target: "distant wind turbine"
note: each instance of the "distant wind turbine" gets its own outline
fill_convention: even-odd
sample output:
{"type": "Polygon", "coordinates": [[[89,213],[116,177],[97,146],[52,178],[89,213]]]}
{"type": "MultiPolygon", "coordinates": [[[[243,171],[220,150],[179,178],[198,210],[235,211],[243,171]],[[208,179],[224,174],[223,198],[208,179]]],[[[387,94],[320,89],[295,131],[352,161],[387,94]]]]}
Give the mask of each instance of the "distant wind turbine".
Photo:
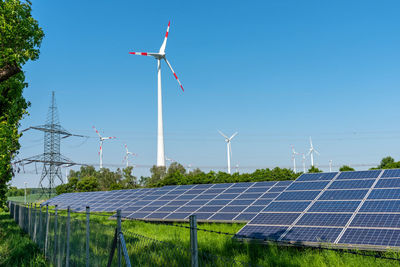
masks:
{"type": "Polygon", "coordinates": [[[238,134],[237,132],[235,133],[229,138],[224,134],[220,131],[218,129],[218,131],[225,139],[226,144],[227,142],[227,156],[228,172],[230,175],[231,171],[231,159],[232,155],[231,146],[231,140],[238,134]]]}
{"type": "Polygon", "coordinates": [[[332,160],[329,160],[329,167],[331,173],[332,171],[332,160]]]}
{"type": "Polygon", "coordinates": [[[126,152],[124,157],[124,161],[126,161],[126,167],[130,166],[129,165],[129,156],[130,154],[133,158],[133,156],[137,156],[138,155],[129,151],[126,144],[125,143],[125,148],[126,152]]]}
{"type": "Polygon", "coordinates": [[[161,60],[164,60],[172,72],[175,78],[181,87],[182,91],[184,91],[183,87],[172,67],[166,58],[165,50],[170,26],[170,22],[169,22],[164,40],[162,44],[158,53],[136,52],[128,52],[131,54],[136,55],[147,56],[151,56],[157,59],[157,66],[158,88],[158,123],[157,146],[157,166],[165,166],[164,142],[163,126],[162,107],[162,101],[161,78],[161,60]]]}
{"type": "Polygon", "coordinates": [[[310,147],[309,151],[307,155],[310,155],[311,161],[311,165],[313,168],[314,164],[314,153],[318,154],[316,155],[320,155],[320,154],[313,146],[311,136],[310,137],[310,147]]]}
{"type": "Polygon", "coordinates": [[[100,169],[104,168],[103,167],[103,141],[105,140],[114,139],[117,137],[102,137],[98,131],[94,126],[91,127],[95,130],[99,137],[100,147],[99,151],[100,163],[100,169]]]}
{"type": "Polygon", "coordinates": [[[292,144],[292,153],[293,167],[294,173],[297,173],[296,166],[296,157],[295,159],[296,155],[300,154],[297,152],[296,152],[294,147],[292,144]]]}

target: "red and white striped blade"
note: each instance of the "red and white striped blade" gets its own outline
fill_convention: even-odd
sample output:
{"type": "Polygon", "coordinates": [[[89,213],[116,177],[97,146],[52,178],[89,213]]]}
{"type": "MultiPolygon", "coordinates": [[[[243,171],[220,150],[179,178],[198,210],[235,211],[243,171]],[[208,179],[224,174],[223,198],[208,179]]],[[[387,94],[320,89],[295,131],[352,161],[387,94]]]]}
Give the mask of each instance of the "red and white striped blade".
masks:
{"type": "Polygon", "coordinates": [[[159,56],[159,53],[155,53],[141,52],[129,52],[129,54],[137,55],[146,56],[151,56],[155,57],[159,56]]]}
{"type": "Polygon", "coordinates": [[[100,156],[100,151],[102,150],[102,146],[100,144],[100,148],[98,153],[100,156]]]}
{"type": "Polygon", "coordinates": [[[92,126],[92,127],[99,136],[101,139],[101,136],[98,131],[95,127],[96,126],[92,126]]]}
{"type": "Polygon", "coordinates": [[[167,27],[167,29],[164,40],[161,47],[160,48],[159,54],[160,52],[160,54],[164,54],[165,52],[166,45],[169,32],[170,24],[170,20],[167,27]]]}
{"type": "Polygon", "coordinates": [[[184,89],[181,83],[173,69],[171,65],[165,57],[164,58],[165,62],[166,62],[173,74],[180,86],[182,90],[183,92],[184,90],[184,89]]]}

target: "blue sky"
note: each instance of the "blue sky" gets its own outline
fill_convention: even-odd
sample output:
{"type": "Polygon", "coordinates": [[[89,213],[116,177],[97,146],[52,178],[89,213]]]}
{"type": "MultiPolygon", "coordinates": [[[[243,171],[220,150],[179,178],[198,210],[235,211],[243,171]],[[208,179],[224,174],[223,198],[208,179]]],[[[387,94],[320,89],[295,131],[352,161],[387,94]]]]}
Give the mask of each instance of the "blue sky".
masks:
{"type": "MultiPolygon", "coordinates": [[[[252,171],[255,167],[291,166],[291,144],[301,153],[309,149],[308,137],[313,136],[314,147],[322,154],[316,157],[316,164],[326,171],[329,160],[335,165],[350,164],[359,169],[369,168],[363,164],[378,163],[386,154],[400,159],[400,130],[398,105],[400,78],[400,21],[398,14],[400,3],[396,1],[205,1],[198,2],[179,1],[33,1],[33,16],[38,20],[46,35],[42,43],[40,60],[28,63],[24,68],[29,86],[23,95],[31,102],[30,115],[23,120],[21,128],[44,124],[52,90],[56,92],[61,124],[71,132],[92,136],[87,141],[73,137],[62,142],[62,153],[74,161],[81,163],[98,163],[98,140],[91,126],[95,125],[104,135],[118,137],[104,144],[104,164],[121,164],[124,153],[123,144],[127,143],[130,150],[138,154],[133,163],[144,166],[156,164],[157,97],[156,92],[156,61],[151,58],[129,55],[129,51],[157,52],[162,43],[168,21],[172,20],[166,54],[186,90],[183,94],[165,63],[162,68],[165,144],[166,156],[185,164],[218,170],[226,167],[226,146],[217,129],[229,134],[240,132],[232,142],[233,157],[232,165],[240,164],[240,171],[252,171]]],[[[20,159],[43,153],[42,132],[29,131],[21,139],[20,159]]],[[[28,166],[12,180],[13,185],[22,186],[25,180],[30,186],[37,186],[40,177],[34,173],[35,166],[28,166]]],[[[148,167],[134,169],[136,175],[148,175],[148,167]]]]}

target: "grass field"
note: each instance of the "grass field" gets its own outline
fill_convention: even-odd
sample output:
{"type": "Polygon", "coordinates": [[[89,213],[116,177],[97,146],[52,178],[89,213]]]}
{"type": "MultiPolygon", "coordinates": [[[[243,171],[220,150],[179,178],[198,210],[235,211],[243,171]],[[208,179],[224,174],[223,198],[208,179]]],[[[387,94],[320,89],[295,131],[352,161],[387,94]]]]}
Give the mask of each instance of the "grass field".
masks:
{"type": "MultiPolygon", "coordinates": [[[[38,203],[49,198],[48,196],[44,196],[40,194],[29,194],[31,195],[27,195],[27,203],[33,203],[38,202],[38,203]]],[[[16,202],[19,202],[24,203],[25,199],[24,200],[24,196],[15,196],[13,197],[8,197],[8,200],[16,202]]],[[[52,194],[51,198],[52,197],[56,196],[56,194],[52,194]]]]}
{"type": "Polygon", "coordinates": [[[8,212],[5,212],[0,209],[0,266],[49,266],[46,262],[43,256],[38,248],[10,217],[8,212]]]}

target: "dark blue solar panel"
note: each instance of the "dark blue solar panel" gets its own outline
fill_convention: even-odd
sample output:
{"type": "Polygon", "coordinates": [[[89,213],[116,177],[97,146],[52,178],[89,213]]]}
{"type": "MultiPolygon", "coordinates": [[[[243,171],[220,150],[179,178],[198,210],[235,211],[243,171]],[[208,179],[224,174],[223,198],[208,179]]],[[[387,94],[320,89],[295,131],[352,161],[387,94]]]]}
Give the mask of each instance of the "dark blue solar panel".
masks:
{"type": "Polygon", "coordinates": [[[303,216],[297,223],[296,225],[318,226],[345,226],[348,221],[352,215],[353,214],[340,214],[318,213],[307,213],[303,215],[303,216]]]}
{"type": "Polygon", "coordinates": [[[345,180],[335,181],[330,185],[328,189],[354,189],[365,188],[369,189],[375,181],[375,179],[371,179],[367,180],[345,180]]]}
{"type": "Polygon", "coordinates": [[[318,242],[318,243],[323,242],[334,242],[340,233],[342,229],[343,228],[329,228],[309,227],[293,227],[289,232],[282,240],[295,241],[318,242]]]}
{"type": "Polygon", "coordinates": [[[231,220],[238,215],[235,213],[217,213],[211,217],[210,216],[210,220],[226,220],[230,221],[231,220]]]}
{"type": "Polygon", "coordinates": [[[269,204],[271,201],[272,200],[266,199],[258,199],[260,200],[256,200],[253,204],[254,205],[261,205],[265,206],[269,204]]]}
{"type": "Polygon", "coordinates": [[[309,181],[326,180],[330,180],[334,178],[337,174],[337,172],[334,172],[330,173],[309,173],[303,174],[295,181],[309,181]]]}
{"type": "Polygon", "coordinates": [[[259,198],[264,199],[273,199],[277,197],[280,193],[268,193],[268,192],[264,194],[259,198]]]}
{"type": "Polygon", "coordinates": [[[127,216],[127,218],[142,219],[150,214],[150,212],[138,212],[127,216]]]}
{"type": "Polygon", "coordinates": [[[211,188],[211,189],[206,190],[204,194],[218,194],[226,190],[227,189],[221,189],[223,188],[219,189],[215,189],[211,188]]]}
{"type": "Polygon", "coordinates": [[[209,200],[215,198],[216,195],[214,194],[201,194],[203,195],[198,195],[195,199],[199,200],[202,199],[207,199],[209,200]]]}
{"type": "Polygon", "coordinates": [[[274,185],[277,186],[288,186],[292,183],[294,182],[290,180],[285,180],[287,181],[279,181],[274,185]]]}
{"type": "Polygon", "coordinates": [[[196,189],[205,189],[209,188],[213,186],[213,184],[199,184],[194,187],[196,189]]]}
{"type": "Polygon", "coordinates": [[[317,191],[297,191],[295,192],[284,192],[279,195],[276,200],[312,200],[321,192],[317,191]]]}
{"type": "Polygon", "coordinates": [[[244,182],[242,183],[237,183],[232,186],[232,188],[242,187],[247,188],[251,187],[254,183],[255,182],[244,182]]]}
{"type": "Polygon", "coordinates": [[[235,221],[249,221],[254,218],[257,214],[258,213],[243,213],[239,214],[236,218],[235,216],[235,221]]]}
{"type": "Polygon", "coordinates": [[[156,211],[160,212],[158,211],[164,211],[168,212],[166,211],[170,212],[174,211],[180,207],[176,206],[165,206],[160,208],[158,208],[160,209],[156,211]]]}
{"type": "Polygon", "coordinates": [[[352,227],[370,227],[395,228],[400,228],[400,214],[357,214],[354,218],[350,225],[352,227]]]}
{"type": "Polygon", "coordinates": [[[382,178],[393,177],[400,177],[400,169],[392,169],[388,170],[385,170],[382,176],[381,176],[382,178]]]}
{"type": "Polygon", "coordinates": [[[339,242],[339,243],[346,244],[373,245],[384,246],[400,246],[400,230],[380,229],[364,229],[350,228],[345,231],[345,232],[339,242]]]}
{"type": "Polygon", "coordinates": [[[264,194],[262,193],[244,193],[240,195],[236,198],[239,199],[256,199],[262,196],[264,194]]]}
{"type": "Polygon", "coordinates": [[[400,179],[398,178],[394,178],[396,179],[380,179],[377,183],[374,188],[400,188],[400,179]]]}
{"type": "Polygon", "coordinates": [[[320,182],[296,182],[290,185],[286,190],[316,190],[325,188],[329,181],[322,181],[320,182]]]}
{"type": "Polygon", "coordinates": [[[202,207],[202,208],[197,211],[199,212],[216,212],[222,208],[224,206],[206,206],[202,207]]]}
{"type": "Polygon", "coordinates": [[[230,183],[228,184],[216,184],[212,187],[213,189],[220,188],[228,188],[232,186],[234,184],[230,183]]]}
{"type": "Polygon", "coordinates": [[[354,179],[373,178],[377,178],[381,172],[381,170],[370,170],[368,171],[356,171],[342,172],[337,178],[337,180],[344,179],[354,179]]]}
{"type": "Polygon", "coordinates": [[[239,194],[222,194],[218,195],[215,199],[232,199],[236,198],[239,194]]]}
{"type": "Polygon", "coordinates": [[[253,203],[254,201],[255,200],[243,199],[238,199],[236,200],[232,200],[230,203],[230,205],[243,205],[247,206],[253,203]]]}
{"type": "Polygon", "coordinates": [[[158,213],[153,213],[146,217],[146,219],[161,219],[169,215],[171,213],[160,213],[156,212],[158,213]]]}
{"type": "Polygon", "coordinates": [[[226,190],[225,189],[224,193],[243,193],[241,192],[245,191],[246,188],[230,188],[226,190]]]}
{"type": "Polygon", "coordinates": [[[230,202],[232,201],[230,200],[212,200],[206,204],[208,205],[206,206],[213,205],[225,205],[229,203],[230,202]]]}
{"type": "Polygon", "coordinates": [[[275,192],[280,192],[284,191],[287,187],[286,187],[278,186],[280,187],[275,187],[269,188],[271,189],[267,192],[272,192],[270,193],[275,192]]]}
{"type": "Polygon", "coordinates": [[[361,201],[316,201],[311,207],[308,212],[354,212],[357,208],[361,201]]]}
{"type": "Polygon", "coordinates": [[[257,213],[261,211],[266,207],[264,206],[251,206],[247,208],[244,212],[257,212],[257,213]]]}
{"type": "Polygon", "coordinates": [[[158,209],[158,207],[154,206],[146,206],[148,207],[144,207],[138,211],[143,212],[148,211],[150,212],[154,211],[158,209]]]}
{"type": "Polygon", "coordinates": [[[253,184],[252,188],[257,187],[270,187],[276,184],[276,182],[274,181],[269,181],[267,182],[258,182],[254,183],[254,186],[253,184]]]}
{"type": "Polygon", "coordinates": [[[360,212],[400,212],[400,200],[384,201],[367,201],[369,200],[365,201],[360,210],[360,212]]]}
{"type": "Polygon", "coordinates": [[[293,223],[296,218],[301,214],[299,213],[259,213],[251,222],[251,224],[260,224],[281,225],[289,225],[293,223]]]}
{"type": "Polygon", "coordinates": [[[213,213],[203,213],[195,212],[194,214],[196,215],[196,219],[199,220],[206,220],[212,216],[213,215],[215,214],[213,213]]]}
{"type": "Polygon", "coordinates": [[[236,237],[241,238],[249,238],[271,240],[277,240],[286,231],[287,227],[281,226],[270,226],[268,227],[260,226],[247,225],[241,229],[237,234],[236,237]]]}
{"type": "Polygon", "coordinates": [[[177,220],[184,219],[190,215],[190,213],[171,213],[170,215],[165,218],[166,219],[172,219],[177,220]]]}
{"type": "Polygon", "coordinates": [[[180,201],[176,200],[175,201],[171,201],[166,204],[169,206],[182,206],[186,204],[187,202],[188,201],[178,200],[180,201]]]}
{"type": "Polygon", "coordinates": [[[267,192],[270,188],[271,187],[257,187],[253,188],[249,188],[246,192],[247,193],[263,193],[267,192]]]}
{"type": "Polygon", "coordinates": [[[363,199],[366,194],[369,191],[367,190],[334,190],[330,191],[325,191],[319,199],[322,200],[348,200],[359,199],[363,199]]]}
{"type": "Polygon", "coordinates": [[[304,202],[299,202],[295,201],[297,202],[273,202],[264,209],[264,211],[277,212],[300,212],[304,211],[311,202],[310,201],[304,202]]]}
{"type": "Polygon", "coordinates": [[[194,200],[187,202],[187,204],[185,205],[190,206],[200,206],[205,204],[210,200],[194,200]]]}
{"type": "Polygon", "coordinates": [[[223,208],[220,212],[232,212],[237,213],[242,211],[247,207],[245,206],[227,206],[223,208]]]}
{"type": "Polygon", "coordinates": [[[180,196],[179,196],[175,199],[178,200],[191,200],[195,198],[196,197],[198,196],[196,195],[182,195],[180,196]]]}
{"type": "Polygon", "coordinates": [[[400,189],[374,189],[370,194],[368,197],[368,199],[400,199],[400,189]]]}
{"type": "Polygon", "coordinates": [[[206,191],[203,189],[193,189],[189,190],[183,193],[186,194],[200,194],[206,191]]]}
{"type": "Polygon", "coordinates": [[[184,206],[175,211],[178,212],[193,212],[199,209],[201,207],[199,206],[184,206]]]}

